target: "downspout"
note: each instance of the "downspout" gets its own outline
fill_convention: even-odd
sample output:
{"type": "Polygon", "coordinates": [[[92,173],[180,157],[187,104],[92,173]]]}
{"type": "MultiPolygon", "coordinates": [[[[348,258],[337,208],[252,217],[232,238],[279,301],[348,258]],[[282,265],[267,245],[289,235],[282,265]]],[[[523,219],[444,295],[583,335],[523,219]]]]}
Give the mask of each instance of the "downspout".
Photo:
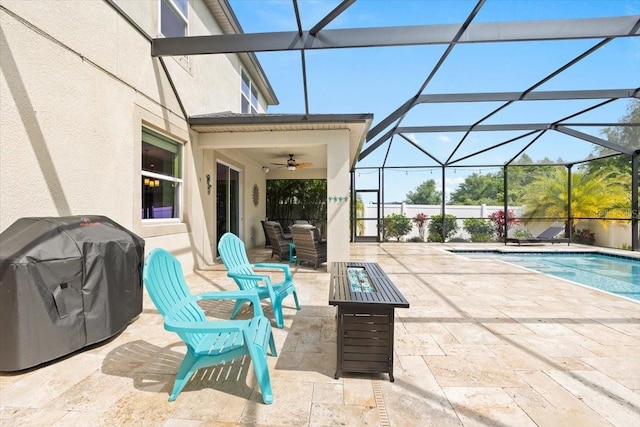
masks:
{"type": "Polygon", "coordinates": [[[567,225],[565,229],[565,236],[569,238],[570,243],[572,236],[572,223],[573,219],[572,208],[572,170],[573,164],[566,165],[568,171],[567,200],[567,225]]]}
{"type": "Polygon", "coordinates": [[[640,150],[636,150],[631,157],[631,166],[632,172],[631,187],[631,204],[632,208],[631,229],[632,236],[631,237],[631,247],[632,251],[640,251],[639,234],[639,193],[638,188],[640,184],[639,181],[639,164],[640,150]]]}

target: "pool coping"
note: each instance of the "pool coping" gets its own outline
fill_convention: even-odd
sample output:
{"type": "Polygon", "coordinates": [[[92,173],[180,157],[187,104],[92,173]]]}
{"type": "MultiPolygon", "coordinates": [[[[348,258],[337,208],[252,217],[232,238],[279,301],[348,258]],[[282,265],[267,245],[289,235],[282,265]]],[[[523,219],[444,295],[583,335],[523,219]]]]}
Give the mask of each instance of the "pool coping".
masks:
{"type": "MultiPolygon", "coordinates": [[[[531,250],[500,250],[504,248],[483,249],[479,248],[475,249],[453,249],[442,249],[452,255],[463,256],[470,253],[490,253],[504,255],[514,254],[551,255],[588,255],[593,254],[625,259],[636,261],[640,261],[640,253],[632,252],[632,256],[611,251],[598,249],[596,250],[576,250],[572,251],[564,250],[537,251],[531,250]]],[[[531,272],[539,274],[556,279],[591,290],[614,296],[640,305],[640,299],[636,299],[601,289],[581,283],[526,267],[497,258],[490,258],[493,260],[531,272]]],[[[482,258],[467,258],[471,260],[479,260],[482,258]]]]}
{"type": "Polygon", "coordinates": [[[607,252],[598,250],[590,251],[585,250],[579,251],[558,250],[552,251],[532,251],[534,250],[524,251],[512,250],[506,251],[502,250],[495,248],[497,249],[447,249],[447,252],[458,254],[471,253],[489,253],[505,255],[512,254],[550,255],[575,255],[575,256],[587,254],[600,255],[615,258],[619,258],[633,260],[640,260],[640,255],[632,255],[607,252]]]}

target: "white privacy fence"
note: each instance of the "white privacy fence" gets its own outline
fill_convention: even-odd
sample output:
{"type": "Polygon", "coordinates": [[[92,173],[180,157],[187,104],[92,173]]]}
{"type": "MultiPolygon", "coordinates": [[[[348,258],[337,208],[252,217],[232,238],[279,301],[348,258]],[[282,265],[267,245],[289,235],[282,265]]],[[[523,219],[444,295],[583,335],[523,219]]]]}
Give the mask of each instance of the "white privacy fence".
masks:
{"type": "MultiPolygon", "coordinates": [[[[577,226],[578,230],[585,228],[592,230],[595,234],[597,246],[616,248],[624,248],[631,246],[630,226],[628,223],[611,223],[606,227],[595,221],[578,221],[577,226]]],[[[445,214],[454,215],[457,219],[459,230],[452,238],[470,239],[470,235],[463,228],[463,220],[467,218],[481,218],[486,219],[494,212],[503,210],[504,206],[490,205],[445,205],[445,214]]],[[[441,205],[418,205],[402,203],[403,204],[383,204],[382,209],[382,218],[391,214],[403,214],[410,220],[420,213],[426,214],[429,222],[432,215],[439,215],[441,211],[441,205]]],[[[554,223],[548,221],[530,221],[517,227],[528,230],[534,237],[539,234],[554,223]]],[[[357,231],[357,236],[377,236],[377,222],[373,220],[366,220],[362,222],[363,227],[357,231]]],[[[377,218],[377,204],[364,204],[364,218],[377,218]]],[[[508,208],[518,218],[523,216],[524,206],[512,206],[508,208]]],[[[412,222],[412,230],[404,238],[408,240],[414,237],[419,237],[418,227],[412,222]]],[[[564,225],[564,221],[559,221],[554,225],[564,225]]],[[[510,236],[516,227],[511,227],[509,234],[510,236]]]]}

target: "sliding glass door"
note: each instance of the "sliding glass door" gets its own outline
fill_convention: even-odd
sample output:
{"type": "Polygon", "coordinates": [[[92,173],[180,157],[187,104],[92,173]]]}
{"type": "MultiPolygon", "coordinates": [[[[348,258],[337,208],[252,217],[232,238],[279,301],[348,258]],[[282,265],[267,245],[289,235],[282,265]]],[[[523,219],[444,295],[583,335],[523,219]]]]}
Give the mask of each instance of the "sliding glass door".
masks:
{"type": "Polygon", "coordinates": [[[216,164],[216,174],[217,178],[216,185],[216,233],[217,239],[216,246],[222,236],[228,231],[239,236],[240,224],[240,171],[235,169],[228,165],[218,162],[216,164]]]}

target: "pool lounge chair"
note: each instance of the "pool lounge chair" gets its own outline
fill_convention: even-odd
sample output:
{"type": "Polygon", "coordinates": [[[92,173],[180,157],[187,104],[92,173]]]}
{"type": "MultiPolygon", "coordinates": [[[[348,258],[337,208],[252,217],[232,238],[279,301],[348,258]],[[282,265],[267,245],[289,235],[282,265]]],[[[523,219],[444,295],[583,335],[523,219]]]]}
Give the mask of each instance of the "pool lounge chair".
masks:
{"type": "Polygon", "coordinates": [[[519,245],[525,243],[553,243],[551,244],[560,243],[565,243],[570,244],[569,238],[561,237],[557,237],[559,234],[564,232],[565,228],[564,226],[551,226],[535,237],[521,238],[517,238],[509,237],[506,239],[506,243],[516,243],[519,245]]]}

